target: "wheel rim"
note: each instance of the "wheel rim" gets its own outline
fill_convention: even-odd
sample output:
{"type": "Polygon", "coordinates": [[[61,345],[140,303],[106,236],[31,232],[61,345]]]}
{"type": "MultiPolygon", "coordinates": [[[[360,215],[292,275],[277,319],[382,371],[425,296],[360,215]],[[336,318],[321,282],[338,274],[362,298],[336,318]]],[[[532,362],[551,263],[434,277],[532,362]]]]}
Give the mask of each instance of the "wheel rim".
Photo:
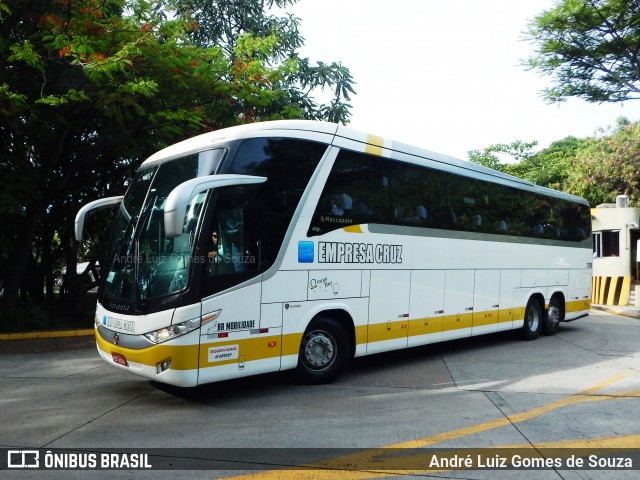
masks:
{"type": "Polygon", "coordinates": [[[530,331],[534,332],[538,329],[539,323],[539,317],[537,309],[533,308],[530,308],[527,315],[527,321],[529,328],[530,331]]]}
{"type": "Polygon", "coordinates": [[[551,305],[548,310],[548,318],[550,326],[554,327],[558,325],[560,320],[560,316],[561,314],[560,310],[557,306],[553,305],[551,305]]]}
{"type": "Polygon", "coordinates": [[[306,368],[318,372],[326,370],[332,366],[336,360],[337,350],[336,340],[331,335],[324,331],[313,331],[305,335],[301,350],[301,359],[306,368]]]}

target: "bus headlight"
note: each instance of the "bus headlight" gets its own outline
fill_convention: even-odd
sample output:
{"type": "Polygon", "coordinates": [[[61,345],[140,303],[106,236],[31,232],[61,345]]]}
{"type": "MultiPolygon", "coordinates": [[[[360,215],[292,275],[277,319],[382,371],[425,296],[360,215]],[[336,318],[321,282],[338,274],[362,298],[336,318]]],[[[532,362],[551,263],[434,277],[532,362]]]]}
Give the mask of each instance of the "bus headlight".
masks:
{"type": "Polygon", "coordinates": [[[200,327],[200,319],[196,318],[160,329],[144,334],[145,337],[150,341],[157,344],[166,342],[190,332],[200,327]]]}
{"type": "Polygon", "coordinates": [[[202,317],[189,320],[144,334],[145,337],[150,341],[157,344],[163,343],[188,333],[218,318],[222,310],[220,309],[203,316],[202,317]]]}

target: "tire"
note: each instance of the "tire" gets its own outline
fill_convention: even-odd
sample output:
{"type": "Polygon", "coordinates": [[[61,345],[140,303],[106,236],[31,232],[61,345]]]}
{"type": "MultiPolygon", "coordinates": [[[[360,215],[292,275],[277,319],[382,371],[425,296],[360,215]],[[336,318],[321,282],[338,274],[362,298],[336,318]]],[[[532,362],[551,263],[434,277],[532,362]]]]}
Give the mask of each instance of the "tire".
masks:
{"type": "Polygon", "coordinates": [[[560,322],[563,317],[563,312],[561,303],[558,298],[554,296],[550,300],[548,309],[542,323],[542,333],[546,335],[554,335],[558,331],[560,326],[560,322]]]}
{"type": "Polygon", "coordinates": [[[344,328],[335,319],[328,317],[319,317],[313,320],[305,332],[300,345],[298,363],[294,375],[300,383],[315,384],[330,383],[346,368],[350,358],[350,343],[348,335],[344,328]]]}
{"type": "Polygon", "coordinates": [[[533,340],[539,337],[544,317],[543,309],[539,302],[535,298],[530,298],[525,309],[524,324],[521,330],[521,335],[524,340],[533,340]]]}

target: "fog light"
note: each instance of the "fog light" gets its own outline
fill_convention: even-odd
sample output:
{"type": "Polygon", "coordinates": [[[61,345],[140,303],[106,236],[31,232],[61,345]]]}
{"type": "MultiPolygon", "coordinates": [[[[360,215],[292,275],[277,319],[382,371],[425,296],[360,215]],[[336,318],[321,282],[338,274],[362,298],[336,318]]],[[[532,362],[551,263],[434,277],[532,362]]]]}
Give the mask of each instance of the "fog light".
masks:
{"type": "Polygon", "coordinates": [[[167,359],[167,360],[162,361],[157,364],[157,374],[159,374],[170,368],[171,363],[171,359],[167,359]]]}

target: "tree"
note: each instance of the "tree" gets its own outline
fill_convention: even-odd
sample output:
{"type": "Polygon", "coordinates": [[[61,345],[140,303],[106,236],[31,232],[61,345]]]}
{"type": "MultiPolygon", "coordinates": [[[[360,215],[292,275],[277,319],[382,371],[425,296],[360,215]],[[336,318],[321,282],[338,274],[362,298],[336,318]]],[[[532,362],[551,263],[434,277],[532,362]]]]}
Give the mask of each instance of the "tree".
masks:
{"type": "Polygon", "coordinates": [[[554,8],[544,11],[530,21],[526,37],[535,44],[536,54],[525,62],[529,67],[554,77],[554,87],[543,90],[543,96],[550,102],[562,101],[569,97],[578,97],[591,102],[617,102],[640,98],[640,0],[560,0],[554,8]]]}
{"type": "MultiPolygon", "coordinates": [[[[315,85],[337,86],[336,79],[343,81],[341,96],[326,105],[309,103],[300,106],[292,78],[304,78],[305,62],[294,55],[284,58],[277,49],[287,31],[283,28],[260,37],[245,29],[238,30],[231,43],[198,44],[191,36],[212,26],[197,24],[193,10],[177,8],[183,2],[135,0],[100,2],[93,0],[24,0],[8,6],[0,0],[0,136],[3,146],[0,155],[0,221],[4,228],[0,236],[0,269],[4,276],[3,319],[7,320],[18,303],[19,288],[25,291],[33,272],[44,271],[50,285],[55,254],[50,239],[58,238],[66,259],[68,272],[73,281],[77,246],[70,231],[77,208],[88,200],[123,192],[125,180],[143,159],[158,148],[192,135],[245,122],[278,118],[325,118],[348,121],[348,104],[344,103],[354,83],[344,67],[329,70],[325,84],[315,85]]],[[[42,293],[42,278],[31,291],[42,293]]],[[[318,80],[306,79],[309,86],[318,80]]]]}
{"type": "Polygon", "coordinates": [[[537,141],[527,142],[517,140],[509,144],[494,144],[481,150],[472,150],[468,152],[469,160],[474,163],[479,164],[492,169],[509,173],[510,165],[514,162],[519,162],[531,158],[535,153],[531,150],[537,145],[537,141]],[[503,162],[501,158],[509,157],[510,162],[503,162]]]}
{"type": "Polygon", "coordinates": [[[628,195],[634,201],[640,200],[640,123],[619,123],[617,128],[611,134],[587,139],[582,147],[577,151],[568,177],[567,190],[571,193],[584,197],[593,205],[611,202],[620,194],[628,195]]]}
{"type": "Polygon", "coordinates": [[[522,178],[538,185],[559,190],[566,190],[568,179],[576,152],[583,145],[584,141],[572,136],[568,136],[563,139],[551,143],[548,147],[543,149],[520,162],[510,166],[508,173],[517,177],[522,178]]]}
{"type": "Polygon", "coordinates": [[[593,205],[610,202],[618,195],[624,194],[636,201],[640,198],[640,123],[632,123],[624,118],[619,118],[615,127],[601,131],[598,135],[580,140],[571,136],[552,143],[549,147],[534,153],[530,149],[536,144],[517,141],[510,144],[496,144],[481,150],[476,150],[469,152],[470,161],[490,167],[529,181],[535,184],[574,194],[585,198],[593,205]],[[497,154],[510,154],[510,161],[501,161],[497,154]]]}
{"type": "Polygon", "coordinates": [[[538,185],[561,190],[568,189],[567,182],[576,152],[585,142],[574,137],[569,136],[561,140],[554,142],[548,147],[537,152],[532,149],[537,145],[537,141],[525,142],[518,140],[508,144],[495,144],[482,150],[475,150],[468,152],[470,161],[489,167],[531,182],[538,185]],[[506,155],[509,161],[501,161],[506,155]]]}
{"type": "Polygon", "coordinates": [[[221,0],[214,2],[207,0],[184,0],[178,3],[178,11],[191,17],[198,26],[190,34],[191,39],[200,47],[221,46],[232,59],[237,60],[233,49],[246,34],[260,38],[274,38],[269,59],[265,59],[270,66],[283,62],[297,66],[278,78],[271,88],[287,93],[260,110],[252,113],[264,117],[284,109],[299,109],[305,118],[346,124],[351,106],[347,103],[353,93],[353,80],[348,69],[337,62],[328,63],[319,61],[314,64],[307,58],[300,58],[297,50],[304,44],[298,29],[300,20],[290,14],[280,17],[273,14],[266,14],[265,10],[272,11],[275,7],[283,9],[299,0],[221,0]],[[313,95],[319,90],[333,89],[333,97],[327,104],[318,104],[313,95]]]}

